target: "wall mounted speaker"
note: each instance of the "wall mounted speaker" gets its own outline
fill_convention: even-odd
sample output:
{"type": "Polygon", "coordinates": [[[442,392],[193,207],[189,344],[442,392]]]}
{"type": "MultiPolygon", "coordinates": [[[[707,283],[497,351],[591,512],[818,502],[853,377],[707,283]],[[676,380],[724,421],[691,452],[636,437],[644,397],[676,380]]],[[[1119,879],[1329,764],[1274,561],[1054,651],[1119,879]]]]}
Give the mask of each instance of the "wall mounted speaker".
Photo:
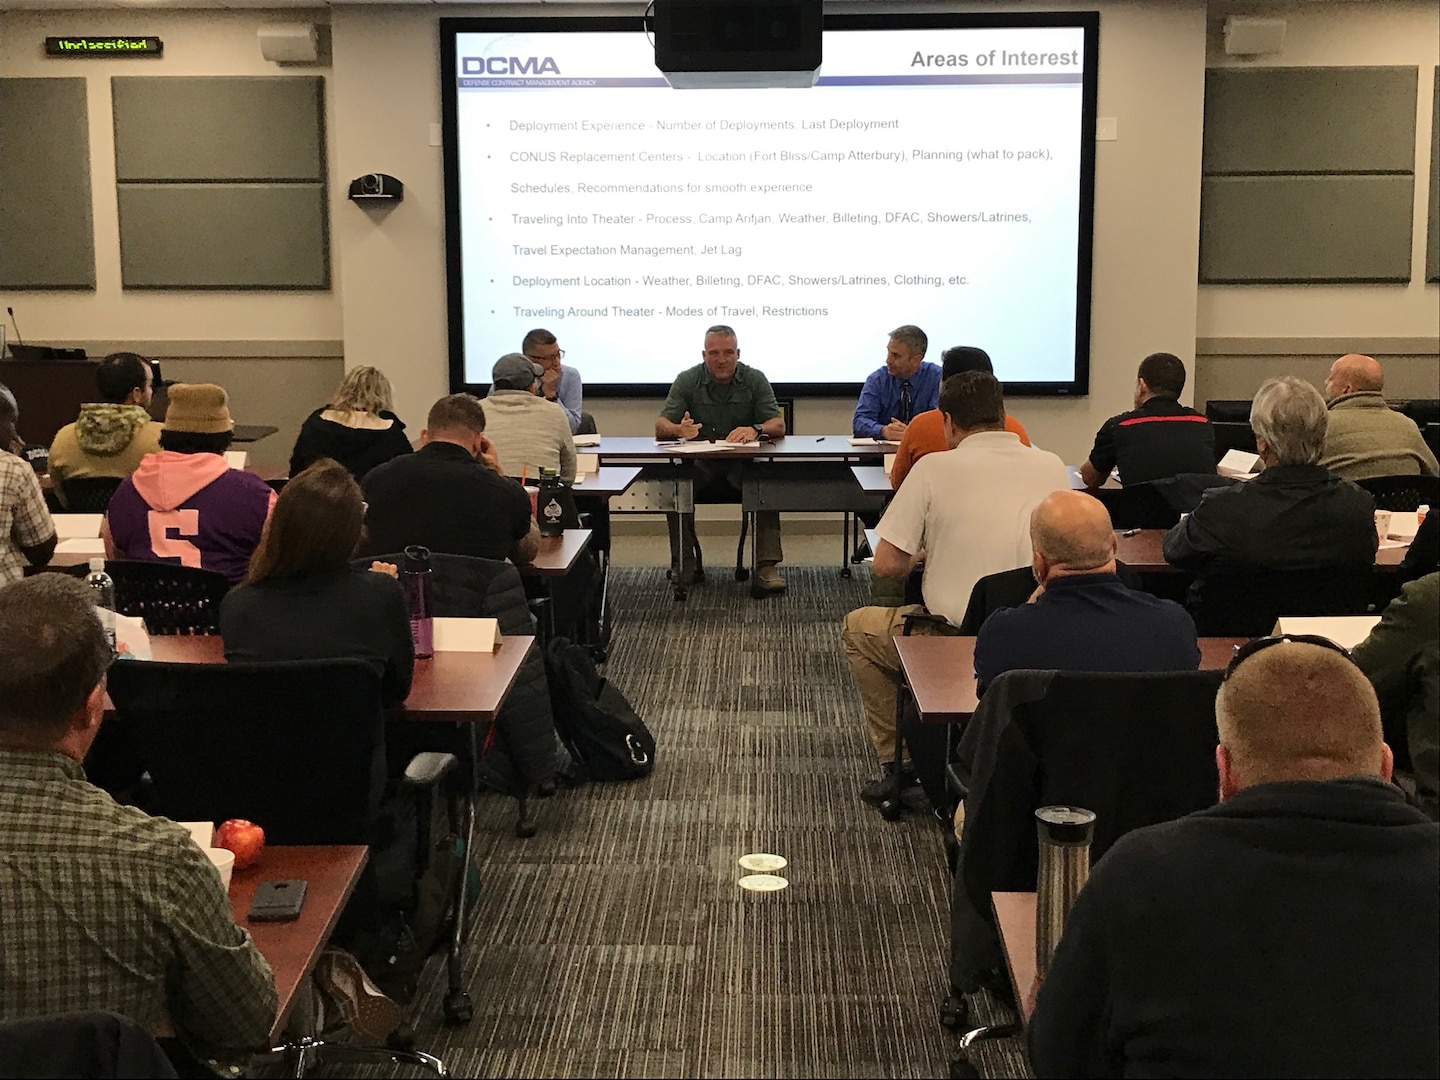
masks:
{"type": "Polygon", "coordinates": [[[1274,54],[1282,51],[1286,27],[1285,19],[1240,16],[1231,15],[1226,17],[1223,30],[1225,52],[1229,55],[1248,56],[1274,54]]]}
{"type": "Polygon", "coordinates": [[[263,24],[257,31],[263,58],[268,61],[280,63],[315,63],[318,58],[318,33],[315,25],[306,23],[263,24]]]}

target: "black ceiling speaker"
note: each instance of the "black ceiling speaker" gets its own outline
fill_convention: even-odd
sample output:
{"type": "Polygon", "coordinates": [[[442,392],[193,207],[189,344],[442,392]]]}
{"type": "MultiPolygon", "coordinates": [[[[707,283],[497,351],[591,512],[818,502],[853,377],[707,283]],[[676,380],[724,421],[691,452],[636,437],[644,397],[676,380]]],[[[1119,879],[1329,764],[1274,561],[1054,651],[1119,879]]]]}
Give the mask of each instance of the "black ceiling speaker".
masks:
{"type": "Polygon", "coordinates": [[[822,60],[823,0],[655,0],[654,28],[656,64],[674,88],[810,87],[815,83],[822,60]]]}

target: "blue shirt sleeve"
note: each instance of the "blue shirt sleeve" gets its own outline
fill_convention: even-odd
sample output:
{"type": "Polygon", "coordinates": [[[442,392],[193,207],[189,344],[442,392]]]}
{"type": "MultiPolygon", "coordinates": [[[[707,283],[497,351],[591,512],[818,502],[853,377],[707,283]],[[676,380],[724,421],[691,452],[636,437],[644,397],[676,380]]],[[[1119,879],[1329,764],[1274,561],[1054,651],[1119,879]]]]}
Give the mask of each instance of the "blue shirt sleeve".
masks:
{"type": "Polygon", "coordinates": [[[583,382],[578,370],[562,364],[560,378],[557,390],[557,402],[566,414],[572,436],[577,432],[581,424],[583,382]]]}
{"type": "Polygon", "coordinates": [[[890,417],[881,417],[885,409],[881,389],[883,380],[887,374],[883,369],[870,375],[864,383],[854,415],[853,424],[853,433],[855,437],[866,438],[880,438],[885,423],[889,421],[890,417]]]}

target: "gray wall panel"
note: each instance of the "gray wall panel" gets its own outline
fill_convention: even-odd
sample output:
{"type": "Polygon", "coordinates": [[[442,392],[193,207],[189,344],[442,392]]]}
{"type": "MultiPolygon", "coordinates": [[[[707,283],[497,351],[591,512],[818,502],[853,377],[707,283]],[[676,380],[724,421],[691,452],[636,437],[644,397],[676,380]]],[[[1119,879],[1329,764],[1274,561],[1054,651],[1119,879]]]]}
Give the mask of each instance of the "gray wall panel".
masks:
{"type": "Polygon", "coordinates": [[[86,85],[84,78],[0,78],[0,287],[23,289],[95,288],[95,276],[86,85]]]}
{"type": "Polygon", "coordinates": [[[1434,72],[1434,104],[1432,115],[1430,183],[1426,267],[1425,281],[1430,282],[1440,281],[1440,66],[1434,72]]]}
{"type": "Polygon", "coordinates": [[[323,80],[319,77],[115,77],[112,81],[118,181],[318,181],[323,179],[323,80]]]}
{"type": "Polygon", "coordinates": [[[124,288],[279,289],[313,289],[330,287],[324,185],[202,184],[123,184],[118,187],[122,275],[124,288]]]}
{"type": "Polygon", "coordinates": [[[1418,85],[1418,67],[1303,68],[1209,69],[1206,75],[1203,171],[1206,175],[1272,173],[1413,172],[1415,165],[1415,104],[1418,85]]]}
{"type": "Polygon", "coordinates": [[[1206,283],[1326,282],[1404,282],[1410,279],[1411,232],[1413,213],[1413,176],[1294,177],[1206,178],[1202,185],[1200,281],[1206,283]]]}

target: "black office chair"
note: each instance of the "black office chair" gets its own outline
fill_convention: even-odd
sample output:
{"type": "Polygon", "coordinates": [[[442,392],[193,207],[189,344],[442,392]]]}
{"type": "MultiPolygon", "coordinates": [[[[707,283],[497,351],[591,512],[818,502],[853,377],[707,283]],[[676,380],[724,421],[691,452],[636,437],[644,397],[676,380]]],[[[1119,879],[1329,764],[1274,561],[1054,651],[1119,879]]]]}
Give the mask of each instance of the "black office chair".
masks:
{"type": "Polygon", "coordinates": [[[1354,482],[1372,495],[1377,509],[1395,512],[1414,512],[1422,503],[1440,511],[1440,477],[1418,475],[1385,476],[1359,479],[1354,482]]]}
{"type": "Polygon", "coordinates": [[[112,477],[77,477],[56,483],[56,492],[60,502],[68,513],[105,513],[112,497],[122,482],[122,478],[112,477]]]}
{"type": "Polygon", "coordinates": [[[1212,421],[1211,426],[1214,437],[1214,453],[1217,464],[1231,448],[1253,454],[1258,452],[1254,433],[1248,422],[1220,422],[1212,421]]]}
{"type": "Polygon", "coordinates": [[[106,560],[106,571],[114,582],[117,608],[121,614],[142,619],[151,635],[210,635],[219,633],[219,607],[230,586],[226,578],[217,572],[170,563],[139,560],[106,560]]]}
{"type": "Polygon", "coordinates": [[[1372,568],[1329,567],[1240,573],[1207,573],[1198,582],[1187,605],[1193,617],[1200,637],[1255,637],[1270,634],[1277,619],[1283,616],[1330,616],[1364,614],[1369,609],[1372,568]]]}
{"type": "MultiPolygon", "coordinates": [[[[398,800],[386,802],[387,767],[379,672],[356,658],[252,663],[202,664],[119,661],[109,671],[108,688],[115,712],[104,754],[123,744],[146,774],[146,801],[151,812],[179,820],[219,822],[236,817],[256,822],[265,830],[268,843],[279,845],[364,844],[373,855],[341,920],[338,936],[376,932],[387,910],[415,908],[418,885],[429,859],[433,801],[438,791],[446,797],[451,833],[463,842],[466,861],[473,848],[473,811],[460,783],[441,783],[458,771],[454,755],[421,753],[408,762],[399,787],[414,801],[414,832],[404,836],[406,806],[398,800]]],[[[450,1023],[469,1020],[471,1007],[461,974],[461,949],[469,913],[466,872],[456,875],[447,918],[451,942],[445,1014],[450,1023]]]]}
{"type": "Polygon", "coordinates": [[[1422,438],[1433,453],[1440,457],[1440,423],[1426,423],[1422,429],[1422,438]]]}
{"type": "Polygon", "coordinates": [[[1422,430],[1429,425],[1440,424],[1440,399],[1412,399],[1402,402],[1392,403],[1392,407],[1397,407],[1399,411],[1414,421],[1422,430]]]}
{"type": "Polygon", "coordinates": [[[1229,422],[1249,424],[1252,404],[1251,399],[1213,399],[1206,402],[1204,410],[1205,417],[1213,422],[1229,422]]]}
{"type": "MultiPolygon", "coordinates": [[[[969,739],[975,771],[968,777],[965,819],[952,898],[951,995],[941,1007],[941,1023],[956,1028],[969,1018],[965,994],[1003,978],[1002,954],[991,908],[991,893],[1007,891],[1034,892],[1038,879],[1038,846],[1034,810],[1047,805],[1080,806],[1097,814],[1090,858],[1096,863],[1124,833],[1212,806],[1217,800],[1215,696],[1223,674],[1217,671],[1126,674],[1015,671],[997,678],[971,722],[975,732],[969,739]],[[998,703],[1015,702],[1008,710],[998,703]]],[[[1018,1026],[972,1028],[959,1040],[963,1056],[977,1040],[1016,1034],[1018,1026]]],[[[967,1056],[951,1065],[951,1076],[978,1076],[967,1056]]],[[[1012,987],[1013,994],[1024,994],[1029,987],[1012,987]]]]}
{"type": "Polygon", "coordinates": [[[36,1078],[109,1078],[146,1076],[160,1078],[176,1078],[177,1070],[155,1039],[128,1018],[108,1012],[86,1012],[0,1023],[0,1076],[36,1078]]]}
{"type": "Polygon", "coordinates": [[[1179,513],[1154,483],[1136,483],[1117,488],[1100,488],[1089,492],[1105,505],[1114,529],[1169,529],[1179,521],[1179,513]]]}

